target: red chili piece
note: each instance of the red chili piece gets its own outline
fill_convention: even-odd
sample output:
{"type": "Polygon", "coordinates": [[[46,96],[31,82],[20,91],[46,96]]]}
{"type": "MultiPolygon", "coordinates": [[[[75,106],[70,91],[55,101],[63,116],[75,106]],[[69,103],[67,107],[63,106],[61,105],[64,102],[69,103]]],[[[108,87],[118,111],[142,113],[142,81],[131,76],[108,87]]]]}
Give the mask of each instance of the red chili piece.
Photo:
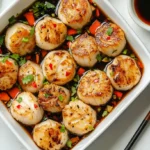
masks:
{"type": "Polygon", "coordinates": [[[34,104],[34,108],[38,108],[38,105],[36,104],[34,104]]]}
{"type": "Polygon", "coordinates": [[[109,37],[108,35],[107,40],[110,40],[110,36],[109,37]]]}
{"type": "Polygon", "coordinates": [[[21,105],[17,105],[17,108],[20,109],[21,107],[21,105]]]}
{"type": "Polygon", "coordinates": [[[37,88],[37,86],[36,82],[32,82],[32,86],[35,88],[37,88]]]}
{"type": "Polygon", "coordinates": [[[53,66],[50,62],[49,66],[51,70],[53,70],[53,66]]]}
{"type": "Polygon", "coordinates": [[[53,24],[53,25],[55,29],[57,25],[55,24],[53,24]]]}
{"type": "Polygon", "coordinates": [[[70,72],[66,72],[66,76],[69,76],[71,73],[70,72]]]}

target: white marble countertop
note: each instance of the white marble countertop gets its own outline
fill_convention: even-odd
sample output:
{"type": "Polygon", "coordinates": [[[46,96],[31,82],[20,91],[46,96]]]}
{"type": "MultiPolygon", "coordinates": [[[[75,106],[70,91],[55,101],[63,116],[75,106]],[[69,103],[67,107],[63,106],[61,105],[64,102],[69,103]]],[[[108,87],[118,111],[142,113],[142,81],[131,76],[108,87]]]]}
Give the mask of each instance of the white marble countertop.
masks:
{"type": "MultiPolygon", "coordinates": [[[[109,128],[93,143],[86,149],[89,150],[99,150],[97,149],[106,150],[123,150],[134,133],[142,121],[146,114],[150,109],[150,84],[145,90],[127,109],[109,128]]],[[[128,13],[127,6],[127,0],[109,0],[112,4],[125,19],[127,22],[132,28],[150,52],[150,32],[146,32],[148,31],[142,29],[135,24],[131,18],[128,13]]],[[[27,150],[19,141],[6,125],[4,123],[0,118],[0,150],[27,150]]],[[[150,125],[149,123],[138,139],[133,148],[133,150],[150,150],[150,125]]],[[[0,13],[9,3],[13,0],[0,0],[0,13]]]]}

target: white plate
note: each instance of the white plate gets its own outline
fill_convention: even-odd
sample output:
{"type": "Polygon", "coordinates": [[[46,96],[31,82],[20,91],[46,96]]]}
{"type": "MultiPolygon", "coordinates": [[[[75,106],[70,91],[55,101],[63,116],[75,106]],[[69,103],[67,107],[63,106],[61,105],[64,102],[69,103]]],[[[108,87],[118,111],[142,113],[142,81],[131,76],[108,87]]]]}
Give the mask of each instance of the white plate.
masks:
{"type": "MultiPolygon", "coordinates": [[[[140,82],[121,102],[113,111],[113,112],[108,115],[98,126],[88,137],[84,139],[72,149],[75,150],[82,150],[84,149],[90,144],[100,135],[107,129],[110,125],[135,99],[146,87],[149,84],[150,80],[150,76],[149,78],[150,72],[150,67],[149,69],[150,63],[150,56],[148,52],[144,46],[127,24],[121,17],[113,7],[108,0],[96,0],[99,5],[109,17],[123,29],[126,35],[127,39],[133,48],[140,57],[145,67],[145,69],[142,78],[140,82]]],[[[38,150],[39,148],[35,145],[33,141],[17,122],[13,119],[1,101],[0,103],[0,115],[1,117],[8,126],[28,150],[38,150]]],[[[1,21],[0,27],[1,31],[8,23],[8,20],[11,16],[21,12],[22,10],[31,4],[34,0],[19,1],[17,0],[16,2],[12,3],[12,5],[7,8],[4,12],[0,14],[0,23],[1,21]]]]}

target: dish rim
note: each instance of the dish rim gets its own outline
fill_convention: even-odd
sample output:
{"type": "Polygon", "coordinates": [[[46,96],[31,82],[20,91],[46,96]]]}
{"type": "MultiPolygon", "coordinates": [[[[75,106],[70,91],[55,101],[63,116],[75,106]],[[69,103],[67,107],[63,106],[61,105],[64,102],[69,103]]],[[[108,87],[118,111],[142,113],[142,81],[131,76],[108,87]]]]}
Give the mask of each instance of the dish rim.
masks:
{"type": "MultiPolygon", "coordinates": [[[[99,136],[117,119],[122,113],[125,109],[127,109],[129,105],[133,102],[140,93],[146,88],[150,81],[150,78],[147,83],[144,84],[144,86],[140,87],[138,91],[139,91],[137,95],[133,96],[132,97],[124,107],[117,112],[115,116],[112,117],[106,125],[106,126],[101,129],[102,130],[98,132],[94,131],[90,134],[94,134],[94,137],[84,144],[81,143],[83,140],[77,144],[73,149],[74,150],[78,150],[78,149],[82,150],[86,148],[99,136]]],[[[139,39],[133,31],[129,26],[125,20],[125,19],[121,17],[121,16],[109,1],[110,0],[100,0],[111,8],[115,15],[117,15],[122,22],[125,23],[126,27],[131,33],[132,37],[133,35],[135,39],[136,37],[136,41],[139,42],[139,43],[143,49],[149,60],[150,63],[150,55],[147,50],[139,39]]],[[[0,111],[0,116],[10,129],[17,137],[27,149],[32,150],[33,150],[32,148],[27,141],[23,140],[23,139],[20,135],[18,131],[11,125],[9,120],[1,113],[6,110],[2,109],[4,110],[0,111]]],[[[5,11],[0,14],[0,17],[6,15],[6,13],[12,9],[20,0],[16,0],[13,4],[8,7],[7,8],[5,11]]],[[[0,108],[3,105],[1,101],[0,103],[0,108]]],[[[20,126],[18,122],[17,122],[12,118],[16,123],[20,126]]],[[[99,0],[94,0],[98,3],[99,0]]],[[[107,119],[109,117],[106,117],[105,120],[107,119]]],[[[84,140],[86,140],[90,135],[85,139],[84,140]]],[[[35,149],[40,149],[36,146],[37,148],[35,149]]],[[[104,13],[105,12],[107,14],[105,9],[104,13]]],[[[126,33],[125,30],[124,32],[126,33]]],[[[103,123],[104,125],[104,120],[103,123]]],[[[34,143],[33,140],[32,142],[34,143]]],[[[104,10],[103,8],[102,10],[104,10]]],[[[139,53],[138,55],[140,55],[139,53]]]]}

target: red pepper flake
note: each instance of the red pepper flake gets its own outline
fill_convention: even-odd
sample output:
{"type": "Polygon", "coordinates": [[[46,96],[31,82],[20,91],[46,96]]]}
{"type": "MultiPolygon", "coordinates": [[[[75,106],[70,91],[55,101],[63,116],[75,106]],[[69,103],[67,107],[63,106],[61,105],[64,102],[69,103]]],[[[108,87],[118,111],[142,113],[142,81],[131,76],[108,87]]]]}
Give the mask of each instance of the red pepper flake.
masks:
{"type": "Polygon", "coordinates": [[[53,25],[55,29],[57,25],[55,24],[53,24],[53,25]]]}
{"type": "Polygon", "coordinates": [[[49,66],[51,70],[53,70],[53,66],[50,62],[49,66]]]}
{"type": "Polygon", "coordinates": [[[47,25],[42,25],[41,27],[42,29],[47,27],[45,26],[47,25]]]}
{"type": "Polygon", "coordinates": [[[8,65],[12,65],[12,62],[11,62],[7,60],[6,61],[7,66],[8,65]]]}
{"type": "Polygon", "coordinates": [[[71,73],[72,72],[66,72],[66,76],[69,76],[71,73]]]}
{"type": "Polygon", "coordinates": [[[2,54],[2,49],[0,49],[0,54],[2,54]]]}
{"type": "Polygon", "coordinates": [[[110,40],[110,36],[109,36],[105,39],[110,40]]]}
{"type": "Polygon", "coordinates": [[[15,106],[19,109],[21,108],[21,105],[19,105],[15,106]]]}
{"type": "Polygon", "coordinates": [[[100,13],[99,8],[96,8],[96,17],[99,17],[100,15],[100,13]]]}
{"type": "Polygon", "coordinates": [[[32,86],[35,88],[37,88],[37,86],[36,82],[32,82],[32,86]]]}
{"type": "Polygon", "coordinates": [[[34,108],[38,108],[38,105],[36,104],[34,104],[34,108]]]}

